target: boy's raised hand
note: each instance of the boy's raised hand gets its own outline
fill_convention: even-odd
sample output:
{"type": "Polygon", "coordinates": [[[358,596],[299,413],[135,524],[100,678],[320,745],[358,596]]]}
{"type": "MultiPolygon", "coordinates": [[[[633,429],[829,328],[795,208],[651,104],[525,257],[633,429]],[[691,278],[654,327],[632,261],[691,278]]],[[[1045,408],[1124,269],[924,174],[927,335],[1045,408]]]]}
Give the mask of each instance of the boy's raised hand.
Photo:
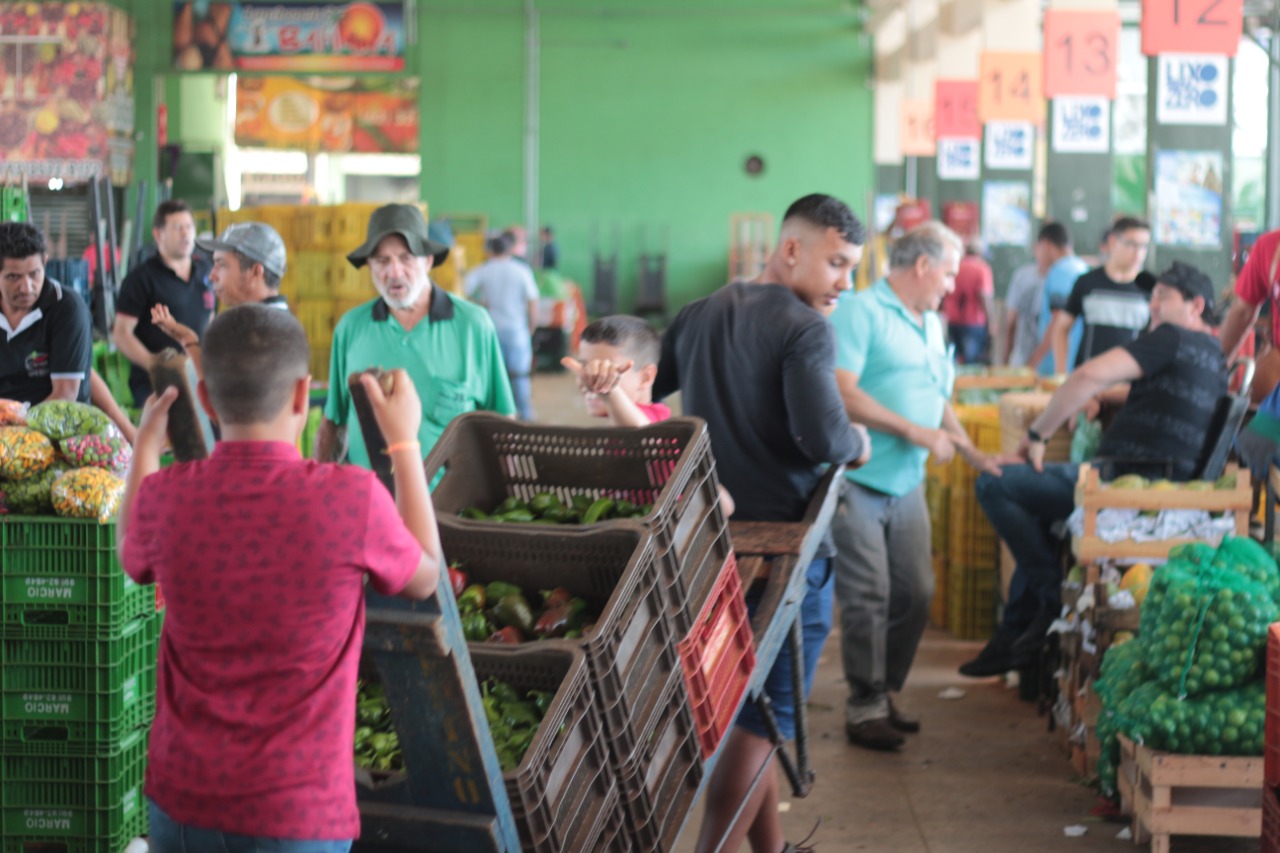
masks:
{"type": "Polygon", "coordinates": [[[179,395],[177,386],[171,386],[159,395],[152,393],[145,402],[134,444],[134,456],[154,456],[157,461],[167,443],[167,429],[170,408],[179,395]]]}
{"type": "Polygon", "coordinates": [[[151,322],[185,348],[199,341],[198,335],[188,327],[177,321],[172,315],[168,307],[162,304],[157,304],[151,308],[151,322]]]}
{"type": "Polygon", "coordinates": [[[584,363],[572,357],[566,357],[561,360],[561,364],[575,374],[582,391],[602,396],[609,394],[616,388],[621,376],[634,366],[634,361],[616,362],[606,359],[598,359],[584,363]]]}
{"type": "Polygon", "coordinates": [[[388,445],[417,441],[423,415],[422,404],[413,382],[405,370],[397,369],[389,373],[391,389],[390,393],[385,393],[382,386],[374,375],[367,373],[361,376],[361,382],[365,388],[378,425],[388,445]]]}

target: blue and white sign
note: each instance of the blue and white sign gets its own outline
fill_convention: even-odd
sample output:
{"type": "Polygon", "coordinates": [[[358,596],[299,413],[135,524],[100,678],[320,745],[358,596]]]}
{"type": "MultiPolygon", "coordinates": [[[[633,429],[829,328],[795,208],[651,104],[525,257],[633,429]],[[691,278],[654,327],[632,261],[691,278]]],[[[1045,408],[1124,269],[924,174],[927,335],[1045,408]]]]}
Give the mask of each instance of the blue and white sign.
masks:
{"type": "Polygon", "coordinates": [[[1056,153],[1107,153],[1110,149],[1110,102],[1102,97],[1060,97],[1053,100],[1052,148],[1056,153]]]}
{"type": "Polygon", "coordinates": [[[996,170],[1031,170],[1034,160],[1035,130],[1031,122],[990,122],[985,125],[985,164],[987,169],[996,170]]]}
{"type": "Polygon", "coordinates": [[[977,180],[980,176],[981,163],[979,140],[970,138],[943,138],[938,141],[937,160],[937,170],[938,178],[944,180],[977,180]]]}
{"type": "Polygon", "coordinates": [[[1164,54],[1159,57],[1156,118],[1158,123],[1164,125],[1188,125],[1221,126],[1227,123],[1227,88],[1229,84],[1228,61],[1227,57],[1192,54],[1164,54]]]}

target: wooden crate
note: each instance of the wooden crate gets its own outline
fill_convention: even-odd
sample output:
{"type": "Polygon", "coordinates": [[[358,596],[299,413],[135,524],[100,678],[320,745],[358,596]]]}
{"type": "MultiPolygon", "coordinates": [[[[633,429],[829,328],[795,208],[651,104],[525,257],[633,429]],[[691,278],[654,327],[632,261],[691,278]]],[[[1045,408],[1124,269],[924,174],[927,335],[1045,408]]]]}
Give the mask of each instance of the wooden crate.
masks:
{"type": "Polygon", "coordinates": [[[1165,510],[1169,509],[1202,510],[1214,513],[1235,512],[1235,535],[1248,536],[1249,516],[1253,504],[1249,474],[1230,464],[1224,473],[1236,475],[1236,487],[1231,490],[1192,491],[1183,488],[1159,491],[1104,488],[1094,467],[1085,465],[1080,467],[1076,493],[1076,503],[1084,508],[1083,535],[1073,542],[1073,550],[1080,561],[1133,558],[1142,559],[1166,559],[1172,548],[1200,540],[1182,538],[1142,542],[1127,540],[1111,543],[1097,537],[1097,515],[1103,509],[1165,510]]]}
{"type": "Polygon", "coordinates": [[[1117,779],[1123,813],[1132,815],[1134,844],[1150,843],[1152,853],[1169,853],[1171,835],[1198,835],[1261,838],[1262,824],[1263,762],[1262,757],[1230,757],[1177,755],[1153,750],[1119,735],[1121,762],[1117,779]]]}

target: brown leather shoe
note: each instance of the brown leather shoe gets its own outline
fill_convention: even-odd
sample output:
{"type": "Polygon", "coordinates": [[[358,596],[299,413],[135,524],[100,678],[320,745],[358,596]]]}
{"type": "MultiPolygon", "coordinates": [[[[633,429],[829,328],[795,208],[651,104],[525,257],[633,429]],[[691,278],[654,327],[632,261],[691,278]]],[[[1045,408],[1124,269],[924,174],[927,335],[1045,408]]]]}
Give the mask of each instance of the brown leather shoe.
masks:
{"type": "Polygon", "coordinates": [[[857,724],[846,723],[845,728],[847,737],[850,743],[868,749],[880,751],[895,751],[904,745],[905,739],[903,735],[890,724],[889,717],[868,720],[857,724]]]}
{"type": "Polygon", "coordinates": [[[892,699],[888,699],[889,711],[888,721],[890,725],[899,732],[910,734],[919,733],[921,726],[920,721],[916,718],[904,714],[897,708],[892,699]]]}

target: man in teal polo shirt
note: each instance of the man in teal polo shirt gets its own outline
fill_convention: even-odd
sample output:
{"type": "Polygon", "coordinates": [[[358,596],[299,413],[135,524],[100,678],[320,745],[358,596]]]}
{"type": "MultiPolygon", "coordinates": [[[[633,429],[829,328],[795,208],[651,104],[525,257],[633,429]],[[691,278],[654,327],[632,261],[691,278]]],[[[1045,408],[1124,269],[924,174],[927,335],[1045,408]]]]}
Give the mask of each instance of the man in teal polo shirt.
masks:
{"type": "Polygon", "coordinates": [[[392,204],[376,209],[370,217],[366,242],[347,256],[350,263],[358,269],[368,263],[379,298],[347,312],[336,326],[331,350],[330,389],[323,420],[317,434],[315,457],[321,461],[340,461],[345,451],[348,462],[368,468],[370,463],[345,379],[352,373],[375,367],[407,370],[425,407],[419,437],[424,458],[450,421],[459,414],[479,409],[514,415],[514,403],[496,332],[486,311],[433,286],[428,274],[431,268],[446,258],[449,248],[430,239],[423,213],[414,205],[392,204]]]}
{"type": "Polygon", "coordinates": [[[982,470],[999,468],[974,446],[949,405],[955,370],[937,310],[944,296],[952,290],[964,246],[958,236],[939,223],[928,223],[900,237],[891,248],[889,274],[866,291],[842,297],[832,317],[837,340],[837,379],[849,418],[868,427],[872,444],[871,462],[847,473],[832,530],[836,546],[835,571],[836,595],[841,615],[842,657],[850,694],[846,707],[846,734],[851,743],[871,749],[894,750],[905,743],[904,733],[919,731],[919,722],[898,711],[889,696],[904,686],[927,620],[934,587],[931,563],[929,518],[923,488],[924,466],[929,453],[944,464],[957,452],[982,470]]]}

